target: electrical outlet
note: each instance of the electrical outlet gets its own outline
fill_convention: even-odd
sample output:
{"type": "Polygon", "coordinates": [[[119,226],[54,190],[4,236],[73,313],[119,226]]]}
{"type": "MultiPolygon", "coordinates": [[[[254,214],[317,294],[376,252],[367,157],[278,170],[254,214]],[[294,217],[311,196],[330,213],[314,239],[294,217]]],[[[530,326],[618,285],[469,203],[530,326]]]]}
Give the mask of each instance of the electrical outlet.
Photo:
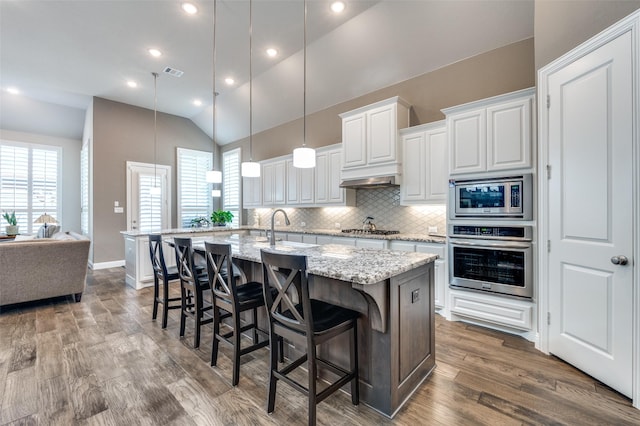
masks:
{"type": "Polygon", "coordinates": [[[428,228],[428,232],[431,233],[437,233],[438,231],[438,227],[436,226],[429,226],[428,228]]]}
{"type": "Polygon", "coordinates": [[[336,229],[340,229],[341,228],[341,224],[338,222],[337,221],[334,225],[334,226],[336,229]]]}
{"type": "Polygon", "coordinates": [[[419,289],[415,289],[417,290],[413,290],[411,294],[411,303],[417,303],[415,302],[419,301],[419,289]]]}
{"type": "Polygon", "coordinates": [[[275,223],[276,226],[280,226],[281,222],[278,220],[276,220],[275,223]]]}
{"type": "Polygon", "coordinates": [[[301,228],[302,227],[305,227],[306,225],[306,221],[305,223],[304,221],[300,223],[301,228]]]}

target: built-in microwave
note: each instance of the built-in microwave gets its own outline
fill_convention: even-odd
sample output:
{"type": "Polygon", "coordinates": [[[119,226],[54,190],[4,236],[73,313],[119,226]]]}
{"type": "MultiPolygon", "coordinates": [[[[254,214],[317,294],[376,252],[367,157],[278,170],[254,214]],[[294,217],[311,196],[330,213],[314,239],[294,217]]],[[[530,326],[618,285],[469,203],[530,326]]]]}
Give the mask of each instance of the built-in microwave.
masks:
{"type": "Polygon", "coordinates": [[[449,215],[450,219],[482,218],[532,220],[532,174],[523,174],[525,175],[470,180],[466,179],[449,179],[449,215]]]}

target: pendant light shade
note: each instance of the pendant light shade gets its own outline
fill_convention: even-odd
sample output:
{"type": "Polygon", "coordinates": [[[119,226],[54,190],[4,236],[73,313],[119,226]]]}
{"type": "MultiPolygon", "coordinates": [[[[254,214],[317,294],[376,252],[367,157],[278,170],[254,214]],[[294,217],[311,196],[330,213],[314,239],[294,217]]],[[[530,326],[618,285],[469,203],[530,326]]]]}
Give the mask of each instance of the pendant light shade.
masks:
{"type": "Polygon", "coordinates": [[[211,183],[221,183],[222,181],[222,172],[220,171],[214,170],[210,170],[206,172],[206,182],[211,183]]]}
{"type": "Polygon", "coordinates": [[[260,172],[261,168],[259,163],[251,161],[247,162],[245,162],[241,163],[241,175],[244,177],[260,177],[260,172]]]}
{"type": "MultiPolygon", "coordinates": [[[[212,68],[213,90],[212,117],[212,143],[213,147],[212,152],[212,170],[207,171],[205,178],[206,182],[214,184],[218,184],[222,182],[222,172],[215,169],[216,137],[216,98],[218,94],[216,91],[216,45],[217,13],[217,1],[214,0],[213,11],[214,20],[213,21],[213,64],[212,68]]],[[[221,196],[219,189],[213,189],[211,193],[212,197],[216,198],[221,196]]]]}
{"type": "Polygon", "coordinates": [[[249,162],[241,162],[241,176],[253,178],[260,177],[260,164],[252,161],[252,0],[250,0],[249,5],[249,162]]]}
{"type": "Polygon", "coordinates": [[[312,168],[316,166],[316,153],[314,149],[303,146],[304,147],[297,148],[293,150],[293,166],[297,168],[312,168]]]}
{"type": "Polygon", "coordinates": [[[157,195],[161,195],[161,187],[159,186],[154,186],[149,189],[149,194],[152,195],[156,196],[157,195]]]}
{"type": "Polygon", "coordinates": [[[307,25],[307,4],[306,0],[304,2],[304,27],[303,72],[303,144],[301,148],[294,149],[293,154],[293,166],[297,168],[314,168],[316,165],[316,154],[314,149],[306,147],[306,71],[307,25]]]}

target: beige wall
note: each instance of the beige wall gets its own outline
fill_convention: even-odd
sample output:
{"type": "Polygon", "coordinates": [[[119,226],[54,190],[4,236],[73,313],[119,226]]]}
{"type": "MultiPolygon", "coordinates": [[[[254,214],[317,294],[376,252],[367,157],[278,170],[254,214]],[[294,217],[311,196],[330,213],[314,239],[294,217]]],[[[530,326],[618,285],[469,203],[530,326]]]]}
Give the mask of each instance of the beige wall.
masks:
{"type": "MultiPolygon", "coordinates": [[[[93,114],[93,223],[94,263],[116,261],[124,259],[124,243],[120,231],[126,230],[126,214],[113,213],[114,201],[119,201],[126,211],[126,161],[154,163],[153,111],[125,104],[94,97],[93,114]]],[[[158,164],[169,165],[172,169],[172,226],[176,227],[176,148],[181,147],[206,151],[212,151],[212,140],[188,119],[158,112],[157,119],[158,164]]]]}
{"type": "MultiPolygon", "coordinates": [[[[341,142],[341,122],[338,114],[354,109],[394,96],[400,96],[412,104],[411,119],[411,126],[439,120],[445,118],[440,109],[484,98],[534,86],[535,82],[534,55],[534,39],[526,39],[458,62],[434,71],[340,104],[307,116],[307,146],[316,147],[329,145],[341,142]]],[[[291,153],[294,148],[301,144],[302,136],[302,118],[257,134],[253,135],[253,159],[257,161],[291,153]]],[[[249,158],[249,144],[247,138],[222,147],[223,151],[242,146],[244,160],[249,158]]]]}
{"type": "Polygon", "coordinates": [[[640,0],[611,0],[607,1],[561,0],[536,0],[535,5],[534,30],[535,44],[535,62],[536,70],[549,63],[631,13],[635,10],[640,8],[640,0]]]}

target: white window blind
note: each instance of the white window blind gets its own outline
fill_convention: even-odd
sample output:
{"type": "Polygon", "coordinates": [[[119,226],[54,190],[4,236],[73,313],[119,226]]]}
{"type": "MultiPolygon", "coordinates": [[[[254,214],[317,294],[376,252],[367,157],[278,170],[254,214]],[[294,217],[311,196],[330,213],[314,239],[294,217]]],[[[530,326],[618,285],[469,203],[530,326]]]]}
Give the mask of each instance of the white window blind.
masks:
{"type": "Polygon", "coordinates": [[[178,168],[178,215],[182,227],[187,227],[191,226],[191,220],[200,217],[205,217],[209,219],[212,209],[211,185],[206,180],[206,172],[212,169],[212,165],[213,157],[211,152],[200,151],[181,148],[177,148],[178,168]]]}
{"type": "Polygon", "coordinates": [[[241,149],[237,148],[223,153],[222,159],[223,165],[223,210],[229,210],[233,215],[232,226],[237,227],[241,223],[240,212],[241,189],[240,182],[241,149]]]}
{"type": "Polygon", "coordinates": [[[151,188],[155,186],[154,182],[156,178],[153,174],[139,174],[139,191],[138,195],[139,199],[139,230],[142,232],[155,232],[159,231],[163,228],[162,215],[162,194],[152,195],[151,192],[151,188]]]}
{"type": "Polygon", "coordinates": [[[0,141],[0,211],[15,211],[21,233],[33,233],[42,225],[33,223],[40,215],[47,213],[61,222],[59,198],[60,194],[59,187],[60,175],[61,149],[57,147],[12,142],[0,141]]]}

